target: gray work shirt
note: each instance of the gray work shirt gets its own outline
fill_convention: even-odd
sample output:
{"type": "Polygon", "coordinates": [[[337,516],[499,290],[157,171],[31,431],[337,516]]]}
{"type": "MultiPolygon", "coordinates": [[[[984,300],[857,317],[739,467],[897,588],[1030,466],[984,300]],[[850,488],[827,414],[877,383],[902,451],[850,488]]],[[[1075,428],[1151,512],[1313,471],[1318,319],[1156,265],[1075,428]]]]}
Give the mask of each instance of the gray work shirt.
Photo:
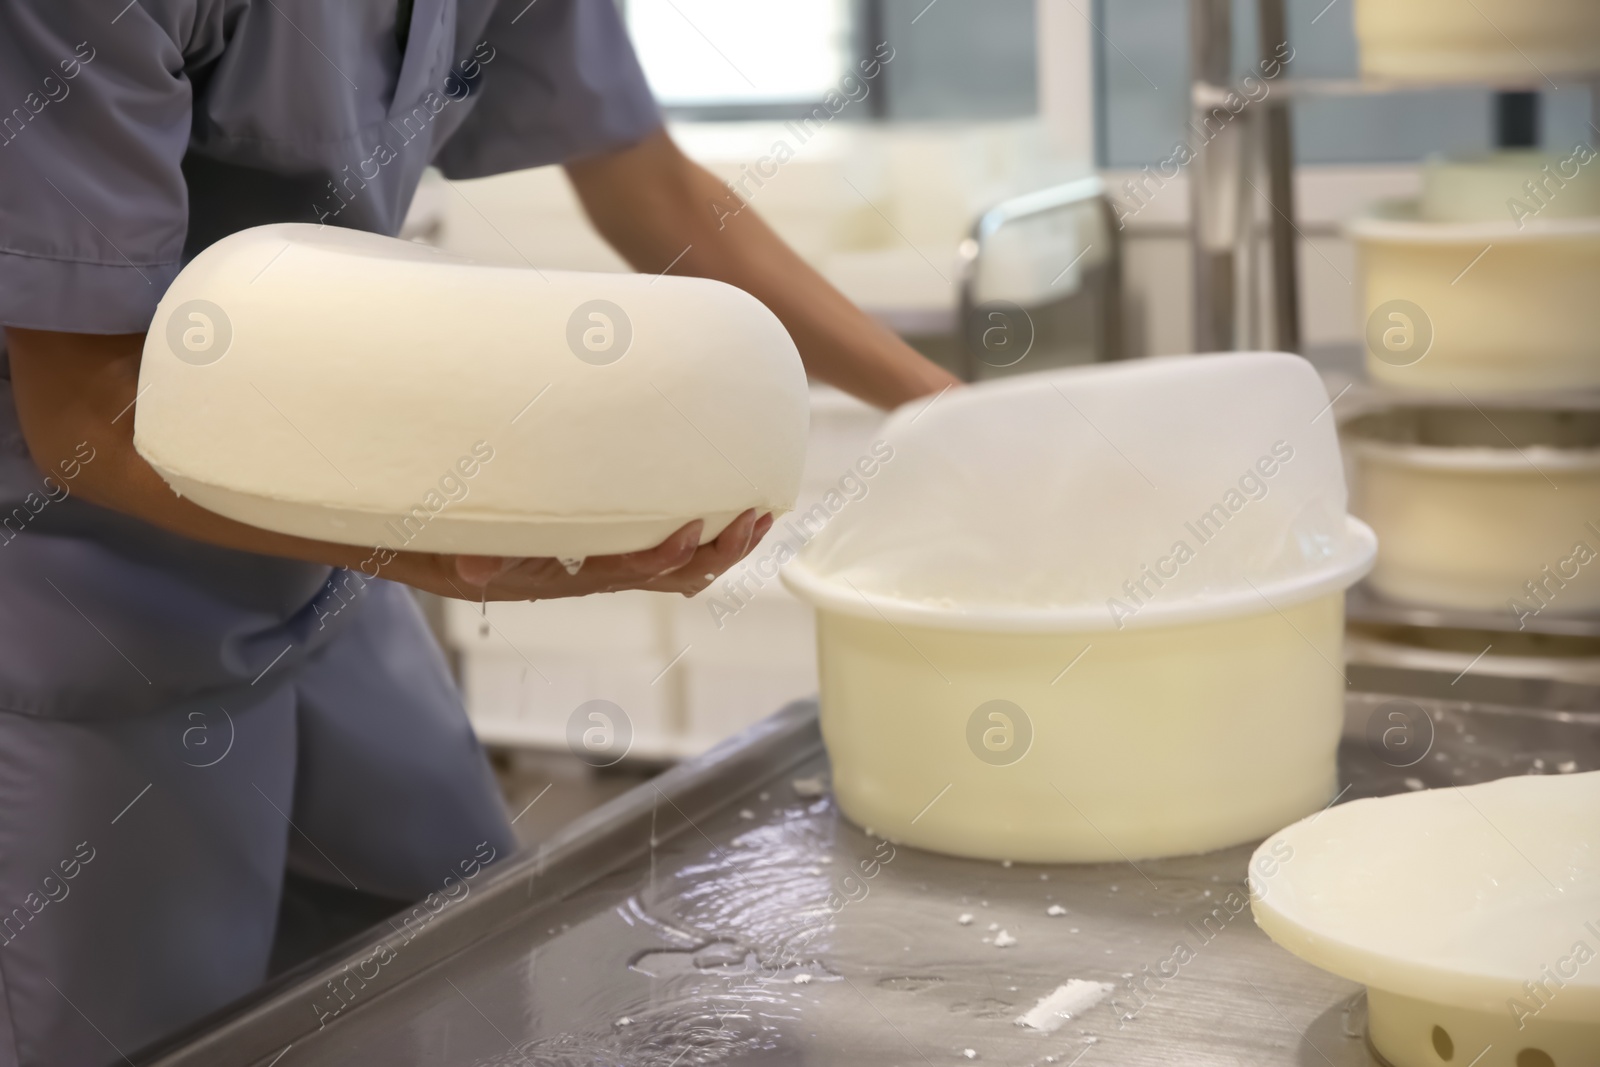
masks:
{"type": "MultiPolygon", "coordinates": [[[[103,335],[144,331],[163,292],[189,256],[230,232],[268,222],[305,221],[396,234],[426,164],[436,164],[448,178],[470,178],[571,159],[635,143],[662,122],[611,0],[415,0],[408,30],[397,32],[398,0],[8,0],[0,6],[0,325],[103,335]]],[[[8,367],[0,351],[0,665],[0,710],[91,716],[112,694],[126,708],[153,707],[206,688],[245,683],[282,649],[289,668],[327,628],[314,600],[327,594],[328,568],[203,546],[84,503],[73,494],[67,469],[44,479],[29,459],[16,421],[8,367]]]]}

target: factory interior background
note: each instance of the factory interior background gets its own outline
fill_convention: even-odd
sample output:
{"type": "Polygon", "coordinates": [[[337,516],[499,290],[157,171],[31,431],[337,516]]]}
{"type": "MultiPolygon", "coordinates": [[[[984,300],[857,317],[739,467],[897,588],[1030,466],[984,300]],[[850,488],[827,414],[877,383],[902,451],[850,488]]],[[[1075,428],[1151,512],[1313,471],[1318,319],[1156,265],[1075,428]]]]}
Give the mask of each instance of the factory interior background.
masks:
{"type": "MultiPolygon", "coordinates": [[[[728,0],[624,0],[627,26],[677,141],[718,175],[847,296],[936,360],[971,378],[1103,360],[1196,352],[1190,174],[1181,147],[1229,134],[1220,123],[1191,126],[1191,14],[1186,0],[865,0],[797,0],[758,6],[728,0]],[[978,271],[967,260],[976,225],[995,206],[1099,176],[1095,198],[1020,234],[991,237],[978,271]],[[1019,365],[982,353],[982,327],[962,318],[994,299],[1029,308],[1040,342],[1019,365]]],[[[847,478],[885,415],[826,386],[815,386],[805,484],[795,512],[740,566],[693,600],[630,592],[559,601],[478,606],[429,598],[429,613],[460,677],[471,720],[494,754],[520,834],[530,843],[673,761],[697,753],[817,688],[813,610],[783,588],[770,561],[780,540],[794,546],[872,485],[847,478]],[[627,757],[598,771],[568,747],[569,719],[595,699],[619,708],[632,728],[627,757]]],[[[1326,84],[1327,92],[1296,95],[1291,109],[1300,350],[1323,371],[1331,394],[1362,377],[1364,310],[1357,250],[1344,225],[1382,200],[1417,196],[1425,159],[1486,155],[1509,136],[1564,158],[1596,138],[1586,83],[1508,95],[1488,84],[1355,92],[1359,54],[1349,0],[1288,0],[1283,43],[1263,44],[1255,4],[1237,4],[1230,37],[1244,116],[1290,94],[1293,79],[1326,84]]],[[[581,270],[626,269],[588,224],[559,166],[472,181],[425,177],[403,234],[486,262],[581,270]]],[[[1240,348],[1274,349],[1267,177],[1259,173],[1243,187],[1256,231],[1255,300],[1242,299],[1240,348]]],[[[1517,672],[1533,649],[1516,633],[1478,664],[1517,672]]],[[[1600,678],[1600,662],[1571,654],[1558,636],[1543,639],[1575,677],[1600,678]]],[[[1421,651],[1464,667],[1483,646],[1421,651]]],[[[1364,653],[1359,631],[1348,651],[1364,653]]]]}
{"type": "MultiPolygon", "coordinates": [[[[534,602],[413,591],[487,755],[520,850],[459,896],[401,901],[289,868],[265,986],[174,1037],[142,1063],[1095,1063],[1593,1067],[1600,1046],[1600,10],[1592,0],[579,0],[616,5],[674,140],[732,192],[707,211],[758,213],[821,277],[944,372],[887,339],[898,355],[949,384],[888,412],[804,379],[780,320],[714,383],[709,350],[726,356],[748,296],[698,279],[668,277],[662,291],[721,295],[702,351],[675,333],[693,303],[655,320],[651,366],[681,374],[694,404],[749,404],[721,423],[736,457],[782,453],[798,471],[802,384],[810,400],[803,473],[793,509],[740,561],[693,597],[632,590],[534,602]],[[1191,551],[1230,522],[1231,547],[1191,551]]],[[[430,168],[398,236],[476,263],[542,271],[630,272],[590,223],[562,165],[456,181],[430,168]]],[[[637,412],[643,360],[624,365],[537,431],[638,448],[761,490],[696,422],[669,423],[697,453],[616,412],[637,412]]],[[[639,529],[628,511],[539,497],[516,479],[569,471],[516,434],[457,531],[639,529]]],[[[567,346],[497,324],[444,355],[573,376],[611,365],[579,350],[584,309],[560,310],[567,346]]],[[[430,330],[463,326],[464,308],[554,314],[555,299],[490,304],[509,271],[487,271],[391,241],[373,259],[449,265],[452,297],[411,307],[430,330]]],[[[435,440],[482,416],[487,381],[414,417],[435,440]]],[[[265,470],[334,466],[302,432],[269,461],[233,441],[234,457],[265,470]]],[[[408,336],[397,394],[454,370],[408,336]]],[[[640,472],[668,460],[570,466],[642,500],[640,472]]],[[[353,456],[378,437],[385,401],[328,431],[353,456]]],[[[144,365],[178,378],[192,361],[174,338],[177,311],[144,365]]],[[[355,236],[310,228],[305,261],[355,236]]],[[[352,508],[284,506],[342,530],[352,508]]],[[[225,406],[171,404],[170,429],[225,406]]],[[[153,439],[162,393],[141,402],[141,434],[153,439]]],[[[668,274],[603,279],[643,293],[668,274]]]]}

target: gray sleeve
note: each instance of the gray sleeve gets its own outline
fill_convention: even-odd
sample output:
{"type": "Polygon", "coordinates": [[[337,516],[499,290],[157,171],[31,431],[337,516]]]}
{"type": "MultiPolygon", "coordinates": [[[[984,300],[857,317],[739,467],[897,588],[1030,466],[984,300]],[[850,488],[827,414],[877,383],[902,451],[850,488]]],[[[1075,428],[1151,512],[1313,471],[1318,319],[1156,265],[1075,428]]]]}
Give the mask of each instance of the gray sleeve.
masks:
{"type": "Polygon", "coordinates": [[[159,298],[177,273],[187,224],[187,195],[180,167],[191,124],[191,92],[176,44],[136,3],[117,17],[118,5],[80,0],[8,0],[0,5],[0,302],[0,325],[89,333],[140,332],[147,327],[159,298]]]}
{"type": "Polygon", "coordinates": [[[662,125],[662,119],[612,0],[500,0],[477,53],[487,57],[473,92],[481,95],[462,124],[433,160],[449,178],[472,178],[570,160],[637,143],[662,125]]]}

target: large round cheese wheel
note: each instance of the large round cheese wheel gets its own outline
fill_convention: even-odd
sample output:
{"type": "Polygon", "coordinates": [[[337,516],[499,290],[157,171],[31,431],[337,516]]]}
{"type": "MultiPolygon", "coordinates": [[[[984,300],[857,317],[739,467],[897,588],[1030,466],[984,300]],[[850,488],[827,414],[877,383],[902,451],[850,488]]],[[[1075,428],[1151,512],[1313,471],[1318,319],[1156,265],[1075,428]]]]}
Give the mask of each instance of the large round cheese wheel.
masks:
{"type": "Polygon", "coordinates": [[[777,318],[755,298],[729,285],[703,279],[548,271],[477,265],[417,244],[346,230],[287,223],[239,232],[206,249],[183,270],[160,302],[144,348],[135,421],[135,447],[178,493],[224,516],[282,533],[394,549],[571,558],[644,549],[693,519],[704,519],[706,541],[746,508],[780,512],[793,507],[802,473],[808,422],[808,386],[794,345],[777,318]]]}
{"type": "Polygon", "coordinates": [[[1401,1067],[1590,1067],[1600,1066],[1600,969],[1595,948],[1600,936],[1600,772],[1512,776],[1484,783],[1351,801],[1310,816],[1268,838],[1253,855],[1248,872],[1255,922],[1278,944],[1317,967],[1366,985],[1367,1036],[1379,1062],[1401,1067]]]}
{"type": "MultiPolygon", "coordinates": [[[[1594,938],[1600,917],[1600,771],[1584,774],[1515,776],[1478,784],[1364,799],[1326,809],[1276,833],[1258,848],[1248,871],[1255,919],[1274,941],[1318,967],[1377,988],[1432,1002],[1506,1014],[1506,998],[1527,998],[1526,981],[1570,951],[1578,937],[1594,938]]],[[[1600,1020],[1600,971],[1588,970],[1569,981],[1548,1006],[1550,1018],[1600,1020]]]]}

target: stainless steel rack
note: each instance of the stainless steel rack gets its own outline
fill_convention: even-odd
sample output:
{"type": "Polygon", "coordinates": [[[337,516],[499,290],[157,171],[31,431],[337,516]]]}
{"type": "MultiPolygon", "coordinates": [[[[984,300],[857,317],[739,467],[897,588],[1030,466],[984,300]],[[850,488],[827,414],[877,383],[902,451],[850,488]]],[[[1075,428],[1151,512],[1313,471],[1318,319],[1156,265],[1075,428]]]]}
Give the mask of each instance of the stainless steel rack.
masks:
{"type": "MultiPolygon", "coordinates": [[[[1302,352],[1296,252],[1301,234],[1294,196],[1294,156],[1290,117],[1295,101],[1312,97],[1358,96],[1471,88],[1523,93],[1557,86],[1532,68],[1526,77],[1460,81],[1280,77],[1272,81],[1272,94],[1233,117],[1190,167],[1191,227],[1195,283],[1194,302],[1194,350],[1201,352],[1270,347],[1280,351],[1302,352]],[[1265,259],[1256,243],[1257,199],[1266,202],[1270,238],[1265,259]],[[1264,335],[1256,294],[1265,288],[1271,323],[1264,335]]],[[[1234,66],[1233,0],[1190,0],[1192,120],[1199,129],[1229,91],[1234,66]]],[[[1257,0],[1258,52],[1263,60],[1289,38],[1284,0],[1257,0]]],[[[1600,71],[1584,75],[1562,75],[1574,88],[1587,86],[1594,103],[1591,113],[1600,117],[1600,71]]]]}

